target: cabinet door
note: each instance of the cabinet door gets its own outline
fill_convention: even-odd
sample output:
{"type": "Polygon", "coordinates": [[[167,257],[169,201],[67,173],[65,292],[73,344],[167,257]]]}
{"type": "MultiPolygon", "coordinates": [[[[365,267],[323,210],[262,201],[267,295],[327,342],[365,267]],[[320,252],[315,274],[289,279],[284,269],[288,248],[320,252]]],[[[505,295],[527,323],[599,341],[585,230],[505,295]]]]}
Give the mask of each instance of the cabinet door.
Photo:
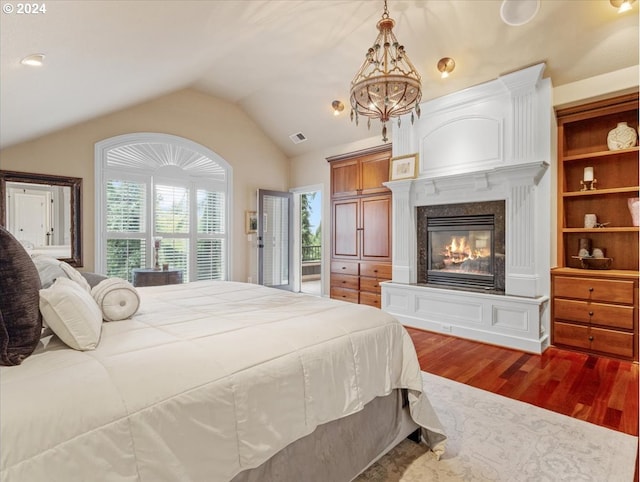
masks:
{"type": "Polygon", "coordinates": [[[360,169],[360,165],[358,160],[354,159],[355,160],[348,160],[331,163],[331,191],[333,197],[354,196],[359,194],[361,188],[360,169]]]}
{"type": "Polygon", "coordinates": [[[389,153],[379,153],[362,158],[360,162],[361,166],[361,190],[362,194],[371,194],[388,192],[389,190],[381,183],[389,181],[389,167],[390,157],[389,153]]]}
{"type": "Polygon", "coordinates": [[[360,227],[361,237],[361,259],[366,260],[391,261],[391,195],[384,196],[374,196],[361,199],[361,223],[360,227]]]}
{"type": "Polygon", "coordinates": [[[347,199],[349,200],[335,201],[332,204],[332,242],[333,252],[331,256],[341,258],[358,258],[360,254],[358,230],[359,220],[359,199],[347,199]]]}

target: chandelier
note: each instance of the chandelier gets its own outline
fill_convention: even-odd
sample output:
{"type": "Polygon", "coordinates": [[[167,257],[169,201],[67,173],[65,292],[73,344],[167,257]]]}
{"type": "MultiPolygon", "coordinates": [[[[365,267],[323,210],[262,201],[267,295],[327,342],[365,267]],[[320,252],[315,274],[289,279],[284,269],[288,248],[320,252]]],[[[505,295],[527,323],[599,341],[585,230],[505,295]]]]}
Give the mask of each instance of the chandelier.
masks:
{"type": "Polygon", "coordinates": [[[385,0],[382,18],[378,21],[377,26],[379,33],[372,47],[368,49],[364,62],[351,82],[350,96],[351,108],[351,121],[355,121],[357,126],[359,116],[368,116],[368,128],[371,124],[371,119],[379,119],[383,125],[382,132],[382,141],[387,142],[387,123],[391,117],[398,117],[398,125],[400,125],[400,116],[411,112],[411,122],[414,122],[413,109],[418,117],[420,116],[421,84],[421,78],[405,52],[404,46],[400,45],[392,31],[395,24],[394,20],[390,18],[385,0]]]}

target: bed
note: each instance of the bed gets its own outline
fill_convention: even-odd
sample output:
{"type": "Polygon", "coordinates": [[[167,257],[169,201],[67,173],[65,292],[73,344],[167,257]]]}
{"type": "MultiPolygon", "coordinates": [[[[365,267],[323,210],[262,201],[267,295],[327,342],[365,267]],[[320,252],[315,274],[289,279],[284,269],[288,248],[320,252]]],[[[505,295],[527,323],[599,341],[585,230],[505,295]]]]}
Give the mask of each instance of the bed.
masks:
{"type": "Polygon", "coordinates": [[[445,435],[422,387],[420,369],[411,339],[396,319],[378,309],[237,282],[203,281],[179,285],[139,288],[140,309],[129,319],[102,323],[99,343],[94,350],[79,351],[69,348],[56,335],[43,336],[33,353],[16,366],[0,366],[1,476],[2,481],[185,481],[350,480],[385,452],[420,426],[423,441],[438,455],[444,451],[445,435]]]}

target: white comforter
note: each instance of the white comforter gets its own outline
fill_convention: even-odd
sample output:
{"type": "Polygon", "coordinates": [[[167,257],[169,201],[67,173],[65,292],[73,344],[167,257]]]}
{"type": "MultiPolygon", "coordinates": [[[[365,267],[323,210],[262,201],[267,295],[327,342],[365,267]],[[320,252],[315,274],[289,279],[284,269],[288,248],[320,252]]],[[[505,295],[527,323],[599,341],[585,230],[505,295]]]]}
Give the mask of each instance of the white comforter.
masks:
{"type": "MultiPolygon", "coordinates": [[[[409,335],[393,317],[377,309],[286,292],[243,283],[221,282],[200,282],[188,284],[139,289],[143,304],[132,320],[104,323],[100,343],[95,351],[79,352],[68,348],[55,338],[46,340],[21,366],[0,368],[1,481],[223,481],[243,470],[256,467],[288,444],[312,432],[317,425],[357,412],[369,401],[399,387],[410,388],[411,413],[416,422],[430,429],[435,441],[443,431],[422,389],[419,365],[409,335]]],[[[444,448],[443,441],[431,448],[439,454],[444,448]]]]}

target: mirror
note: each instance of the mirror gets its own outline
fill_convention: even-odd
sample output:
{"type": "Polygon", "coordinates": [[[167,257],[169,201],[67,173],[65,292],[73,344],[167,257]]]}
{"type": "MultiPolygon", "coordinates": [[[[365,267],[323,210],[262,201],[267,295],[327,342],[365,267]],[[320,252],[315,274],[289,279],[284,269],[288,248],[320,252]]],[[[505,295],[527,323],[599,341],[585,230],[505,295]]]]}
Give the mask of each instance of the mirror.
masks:
{"type": "Polygon", "coordinates": [[[81,192],[82,178],[69,177],[0,170],[0,224],[12,233],[33,254],[43,254],[60,259],[76,267],[82,267],[81,232],[81,192]]]}

